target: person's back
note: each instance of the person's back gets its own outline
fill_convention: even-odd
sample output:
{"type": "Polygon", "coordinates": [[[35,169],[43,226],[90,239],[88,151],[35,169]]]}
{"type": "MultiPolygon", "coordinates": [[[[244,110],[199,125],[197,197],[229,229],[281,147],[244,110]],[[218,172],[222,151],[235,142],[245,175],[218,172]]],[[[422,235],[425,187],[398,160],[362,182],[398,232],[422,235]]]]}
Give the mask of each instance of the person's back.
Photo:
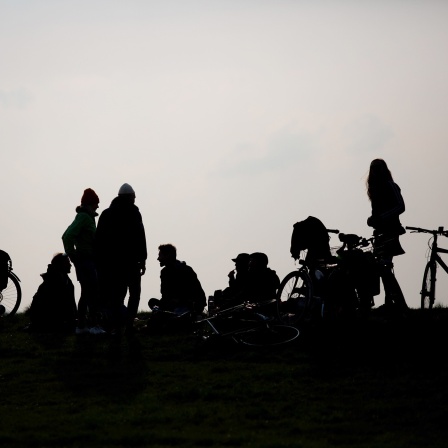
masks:
{"type": "Polygon", "coordinates": [[[69,258],[64,254],[57,254],[49,265],[46,273],[42,274],[43,282],[39,287],[33,299],[30,309],[31,327],[34,331],[47,332],[74,332],[76,321],[76,305],[73,284],[68,276],[71,266],[69,258]]]}
{"type": "Polygon", "coordinates": [[[96,256],[100,264],[104,265],[108,265],[125,262],[142,262],[146,260],[146,239],[141,215],[137,206],[126,199],[128,198],[121,196],[117,196],[111,203],[110,207],[102,212],[98,221],[95,243],[96,256]]]}
{"type": "Polygon", "coordinates": [[[252,300],[256,302],[261,302],[275,299],[277,290],[280,284],[280,280],[275,271],[268,267],[268,257],[263,253],[256,252],[250,255],[249,273],[247,290],[245,294],[246,300],[252,300]]]}
{"type": "Polygon", "coordinates": [[[147,253],[145,231],[141,214],[135,203],[136,195],[134,190],[129,184],[125,183],[120,188],[117,196],[111,203],[110,207],[103,211],[98,221],[95,242],[95,251],[98,268],[101,301],[104,308],[108,310],[109,318],[108,324],[112,332],[120,334],[124,326],[127,333],[132,334],[134,330],[133,325],[139,307],[141,291],[141,276],[145,274],[147,253]],[[123,319],[123,310],[125,306],[125,301],[128,291],[127,314],[123,319]]]}
{"type": "Polygon", "coordinates": [[[175,247],[170,244],[159,245],[159,251],[158,260],[162,268],[160,275],[161,281],[161,300],[151,299],[149,303],[152,309],[156,306],[160,306],[163,310],[175,312],[177,314],[190,311],[200,314],[203,310],[206,304],[206,297],[199,280],[193,269],[184,262],[177,260],[177,252],[175,247]]]}
{"type": "Polygon", "coordinates": [[[172,308],[184,308],[201,312],[205,305],[206,299],[205,294],[194,270],[184,262],[176,260],[176,262],[163,268],[161,272],[161,284],[162,304],[169,304],[168,306],[172,308]]]}

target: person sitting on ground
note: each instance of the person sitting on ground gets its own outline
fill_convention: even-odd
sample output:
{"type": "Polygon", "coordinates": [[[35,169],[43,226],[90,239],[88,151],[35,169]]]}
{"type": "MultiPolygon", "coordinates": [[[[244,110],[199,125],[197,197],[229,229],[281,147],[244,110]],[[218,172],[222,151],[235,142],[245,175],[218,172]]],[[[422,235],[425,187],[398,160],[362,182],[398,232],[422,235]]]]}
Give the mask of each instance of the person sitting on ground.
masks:
{"type": "Polygon", "coordinates": [[[201,314],[206,304],[206,297],[199,280],[193,269],[184,262],[177,260],[177,252],[176,247],[171,244],[164,244],[159,246],[158,260],[162,268],[160,276],[161,280],[161,299],[150,299],[149,306],[153,311],[156,306],[161,310],[173,312],[178,315],[181,315],[188,312],[193,312],[197,314],[201,314]]]}
{"type": "Polygon", "coordinates": [[[244,302],[244,293],[248,288],[250,255],[247,253],[240,253],[232,260],[235,264],[235,268],[228,275],[230,285],[221,292],[220,290],[216,291],[214,295],[215,305],[219,308],[224,309],[244,302]]]}
{"type": "Polygon", "coordinates": [[[77,311],[73,284],[68,275],[71,270],[71,263],[69,257],[64,253],[57,253],[53,258],[47,269],[47,273],[41,274],[43,281],[33,298],[30,310],[31,326],[31,330],[39,332],[60,333],[74,333],[76,323],[77,311]]]}
{"type": "Polygon", "coordinates": [[[280,284],[280,280],[275,271],[268,267],[268,258],[265,253],[255,252],[250,255],[247,289],[244,294],[246,299],[259,303],[274,300],[276,297],[277,290],[280,284]]]}

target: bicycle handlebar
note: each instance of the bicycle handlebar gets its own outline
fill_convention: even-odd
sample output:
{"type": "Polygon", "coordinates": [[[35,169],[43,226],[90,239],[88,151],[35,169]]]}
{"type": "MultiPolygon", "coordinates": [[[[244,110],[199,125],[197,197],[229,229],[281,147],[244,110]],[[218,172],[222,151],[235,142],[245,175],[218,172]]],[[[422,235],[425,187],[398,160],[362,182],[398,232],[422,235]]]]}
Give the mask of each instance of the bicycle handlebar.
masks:
{"type": "Polygon", "coordinates": [[[448,237],[448,230],[444,230],[443,226],[440,227],[436,230],[432,230],[420,228],[418,227],[406,226],[406,229],[412,231],[410,232],[423,233],[428,233],[434,235],[441,235],[447,237],[448,237]]]}

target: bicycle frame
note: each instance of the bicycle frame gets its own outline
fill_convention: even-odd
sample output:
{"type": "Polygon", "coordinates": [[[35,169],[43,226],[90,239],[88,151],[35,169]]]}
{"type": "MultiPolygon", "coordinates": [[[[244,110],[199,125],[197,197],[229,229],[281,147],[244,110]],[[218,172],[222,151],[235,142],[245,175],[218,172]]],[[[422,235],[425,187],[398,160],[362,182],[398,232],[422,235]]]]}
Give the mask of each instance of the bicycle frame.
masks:
{"type": "Polygon", "coordinates": [[[275,300],[259,303],[246,303],[220,311],[208,318],[199,320],[195,323],[206,327],[205,332],[199,327],[195,333],[205,341],[211,337],[228,338],[239,344],[254,346],[274,346],[290,342],[298,337],[299,331],[294,327],[276,324],[274,319],[259,312],[259,308],[265,306],[269,306],[275,303],[275,300]],[[211,330],[211,334],[207,335],[207,331],[211,330]]]}
{"type": "Polygon", "coordinates": [[[425,268],[422,285],[421,296],[421,308],[423,309],[427,307],[431,309],[435,301],[436,283],[436,277],[437,265],[440,265],[444,271],[448,274],[448,266],[440,256],[439,254],[448,253],[448,249],[445,249],[438,246],[438,235],[448,237],[448,231],[444,231],[444,227],[440,227],[436,230],[432,230],[415,227],[406,227],[406,229],[419,233],[428,233],[432,235],[433,240],[430,249],[431,250],[429,258],[425,268]],[[427,287],[429,284],[429,291],[427,287]],[[426,301],[428,299],[428,304],[426,301]]]}
{"type": "MultiPolygon", "coordinates": [[[[236,306],[219,311],[217,313],[210,317],[196,321],[196,324],[200,324],[204,323],[208,325],[214,334],[221,337],[231,337],[237,342],[236,336],[247,331],[248,329],[252,329],[260,327],[260,325],[265,326],[270,319],[263,315],[254,311],[257,305],[248,303],[244,303],[236,306]],[[237,315],[237,313],[246,311],[254,318],[246,320],[250,324],[225,332],[218,329],[219,325],[214,322],[224,319],[230,319],[237,315]]],[[[236,320],[241,323],[244,320],[236,318],[236,320]]],[[[268,304],[274,303],[276,301],[269,301],[268,304]]]]}
{"type": "Polygon", "coordinates": [[[437,263],[443,268],[446,273],[448,273],[448,266],[438,254],[441,253],[448,253],[448,249],[445,249],[437,246],[437,244],[436,239],[435,239],[432,246],[431,252],[431,256],[430,260],[437,263]]]}

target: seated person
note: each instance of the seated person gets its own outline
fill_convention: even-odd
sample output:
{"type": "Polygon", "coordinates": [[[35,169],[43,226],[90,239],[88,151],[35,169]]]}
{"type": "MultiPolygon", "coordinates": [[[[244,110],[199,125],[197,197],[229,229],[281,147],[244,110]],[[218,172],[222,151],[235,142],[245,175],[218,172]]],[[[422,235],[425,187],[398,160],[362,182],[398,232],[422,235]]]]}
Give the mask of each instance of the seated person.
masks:
{"type": "Polygon", "coordinates": [[[250,255],[246,253],[240,253],[236,258],[231,260],[235,263],[235,268],[228,274],[229,282],[229,286],[222,291],[215,291],[215,305],[219,308],[224,309],[244,302],[244,291],[248,290],[249,268],[250,255]]]}
{"type": "Polygon", "coordinates": [[[199,280],[193,269],[184,262],[177,260],[177,252],[175,246],[169,244],[159,245],[159,251],[158,260],[162,268],[160,276],[161,280],[161,299],[150,299],[149,306],[152,310],[156,306],[165,311],[170,311],[180,315],[189,312],[193,312],[197,314],[201,314],[206,304],[206,297],[199,280]]]}
{"type": "Polygon", "coordinates": [[[250,254],[249,270],[247,288],[244,294],[245,294],[246,300],[252,301],[258,303],[275,299],[276,297],[277,290],[280,284],[280,280],[275,271],[268,267],[268,258],[266,254],[259,252],[250,254]]]}
{"type": "Polygon", "coordinates": [[[31,330],[42,332],[71,333],[75,331],[77,311],[73,284],[68,275],[71,269],[71,265],[69,257],[63,253],[58,253],[53,258],[47,269],[47,273],[41,274],[43,281],[33,298],[30,309],[31,325],[31,330]]]}

